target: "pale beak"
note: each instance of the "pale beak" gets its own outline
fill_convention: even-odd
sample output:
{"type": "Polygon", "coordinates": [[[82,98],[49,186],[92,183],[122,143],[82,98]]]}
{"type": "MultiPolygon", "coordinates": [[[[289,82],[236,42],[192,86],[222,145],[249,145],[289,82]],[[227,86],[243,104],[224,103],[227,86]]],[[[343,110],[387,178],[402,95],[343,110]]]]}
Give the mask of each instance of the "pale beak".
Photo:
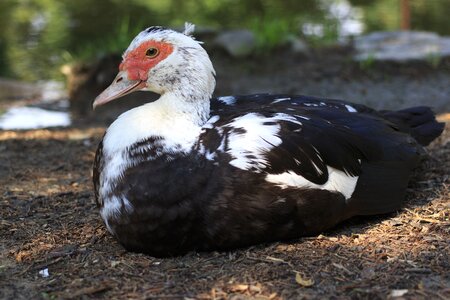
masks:
{"type": "Polygon", "coordinates": [[[121,97],[135,91],[140,90],[146,87],[146,82],[141,80],[129,80],[126,71],[120,71],[116,77],[111,85],[107,88],[98,96],[96,98],[93,103],[93,110],[98,106],[102,105],[113,100],[121,97]]]}

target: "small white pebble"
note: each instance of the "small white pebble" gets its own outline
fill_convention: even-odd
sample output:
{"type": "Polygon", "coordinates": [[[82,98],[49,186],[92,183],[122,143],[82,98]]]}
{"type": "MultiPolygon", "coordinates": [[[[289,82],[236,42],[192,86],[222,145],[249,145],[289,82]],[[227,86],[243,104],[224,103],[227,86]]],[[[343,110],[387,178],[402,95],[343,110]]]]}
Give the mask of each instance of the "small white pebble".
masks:
{"type": "Polygon", "coordinates": [[[407,289],[400,289],[396,290],[392,290],[390,294],[390,297],[401,297],[405,295],[405,294],[409,292],[408,291],[407,289]]]}
{"type": "Polygon", "coordinates": [[[120,264],[120,261],[111,261],[111,267],[113,267],[113,268],[120,264]]]}
{"type": "Polygon", "coordinates": [[[49,276],[49,272],[48,268],[44,268],[46,269],[43,269],[39,271],[39,275],[44,278],[50,277],[49,276]]]}

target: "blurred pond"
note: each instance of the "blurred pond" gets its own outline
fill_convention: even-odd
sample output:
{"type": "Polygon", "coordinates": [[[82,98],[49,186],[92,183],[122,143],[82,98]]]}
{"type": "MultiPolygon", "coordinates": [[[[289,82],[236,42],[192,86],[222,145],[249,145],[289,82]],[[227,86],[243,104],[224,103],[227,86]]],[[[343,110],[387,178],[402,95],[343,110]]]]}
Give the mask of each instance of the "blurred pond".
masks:
{"type": "MultiPolygon", "coordinates": [[[[104,0],[0,0],[0,76],[17,78],[27,80],[40,80],[61,77],[60,66],[74,61],[88,60],[109,52],[122,52],[137,32],[150,25],[158,25],[180,27],[187,20],[196,24],[201,28],[225,29],[232,28],[248,28],[254,31],[261,46],[269,48],[281,43],[290,35],[299,36],[317,45],[330,43],[366,32],[377,30],[395,30],[399,28],[400,20],[400,0],[248,0],[244,1],[234,0],[104,0]]],[[[433,31],[443,35],[450,35],[450,23],[447,16],[450,9],[450,0],[410,0],[411,22],[411,29],[433,31]]]]}
{"type": "Polygon", "coordinates": [[[65,127],[71,125],[71,117],[68,111],[69,105],[68,96],[63,83],[58,81],[41,81],[38,83],[26,83],[22,81],[13,80],[9,79],[7,80],[0,78],[0,130],[32,129],[54,127],[65,127]]]}
{"type": "Polygon", "coordinates": [[[47,110],[41,108],[33,107],[13,107],[0,117],[0,129],[8,130],[23,129],[30,129],[54,127],[63,127],[68,126],[71,124],[69,112],[62,112],[47,110]]]}

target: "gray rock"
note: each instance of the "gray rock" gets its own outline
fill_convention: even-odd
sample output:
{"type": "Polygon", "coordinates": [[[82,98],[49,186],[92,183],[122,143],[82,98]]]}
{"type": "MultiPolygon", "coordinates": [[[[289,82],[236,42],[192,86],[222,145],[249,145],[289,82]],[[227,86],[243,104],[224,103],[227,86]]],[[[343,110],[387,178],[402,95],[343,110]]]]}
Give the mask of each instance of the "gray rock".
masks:
{"type": "Polygon", "coordinates": [[[214,41],[214,44],[226,50],[228,54],[234,57],[244,57],[250,55],[254,50],[256,46],[256,40],[255,36],[251,31],[247,30],[234,30],[224,32],[218,35],[214,41]]]}
{"type": "Polygon", "coordinates": [[[303,40],[298,37],[294,36],[289,36],[288,39],[288,43],[290,47],[291,52],[295,54],[308,54],[310,49],[309,48],[308,44],[303,40]]]}
{"type": "Polygon", "coordinates": [[[38,84],[24,82],[11,79],[0,78],[0,101],[6,100],[21,99],[29,99],[31,98],[40,97],[41,93],[41,89],[40,89],[38,84]]]}
{"type": "Polygon", "coordinates": [[[376,32],[356,38],[353,43],[357,52],[354,58],[358,60],[372,59],[379,60],[401,61],[416,60],[425,60],[431,57],[442,57],[450,55],[450,37],[441,37],[434,33],[428,32],[406,31],[399,31],[395,32],[376,32]]]}

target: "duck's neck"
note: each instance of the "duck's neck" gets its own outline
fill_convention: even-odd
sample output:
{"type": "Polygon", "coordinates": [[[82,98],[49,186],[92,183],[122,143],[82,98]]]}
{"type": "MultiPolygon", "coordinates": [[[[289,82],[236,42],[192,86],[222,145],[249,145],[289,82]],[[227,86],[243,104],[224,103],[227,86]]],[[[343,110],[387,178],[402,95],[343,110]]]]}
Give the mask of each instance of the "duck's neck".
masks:
{"type": "Polygon", "coordinates": [[[153,109],[166,117],[166,118],[174,121],[179,120],[190,122],[194,125],[201,127],[209,119],[210,111],[210,95],[206,95],[199,93],[194,93],[194,91],[186,92],[186,88],[182,90],[176,90],[172,92],[165,92],[157,101],[153,103],[152,109],[153,109]]]}
{"type": "Polygon", "coordinates": [[[209,97],[184,99],[179,93],[167,92],[162,95],[157,101],[145,104],[130,110],[124,113],[115,121],[111,125],[108,129],[104,139],[104,148],[107,154],[111,154],[128,149],[134,144],[150,138],[156,138],[164,140],[164,147],[167,151],[188,152],[196,141],[200,133],[202,125],[206,122],[209,117],[209,97]]]}

